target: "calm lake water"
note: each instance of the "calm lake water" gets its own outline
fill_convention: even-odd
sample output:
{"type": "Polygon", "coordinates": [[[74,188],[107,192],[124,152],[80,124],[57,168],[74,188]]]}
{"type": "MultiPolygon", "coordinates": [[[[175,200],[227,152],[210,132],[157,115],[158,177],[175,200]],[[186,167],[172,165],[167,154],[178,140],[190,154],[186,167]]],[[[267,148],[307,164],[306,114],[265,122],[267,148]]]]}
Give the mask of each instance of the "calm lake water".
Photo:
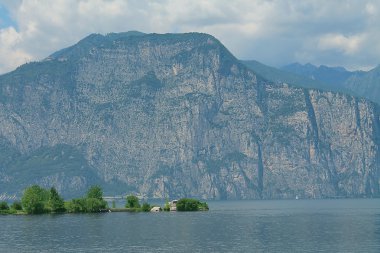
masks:
{"type": "Polygon", "coordinates": [[[123,213],[50,215],[28,216],[0,216],[0,252],[376,252],[380,252],[380,199],[358,199],[356,200],[295,200],[273,201],[231,201],[209,202],[210,211],[193,213],[123,213]]]}

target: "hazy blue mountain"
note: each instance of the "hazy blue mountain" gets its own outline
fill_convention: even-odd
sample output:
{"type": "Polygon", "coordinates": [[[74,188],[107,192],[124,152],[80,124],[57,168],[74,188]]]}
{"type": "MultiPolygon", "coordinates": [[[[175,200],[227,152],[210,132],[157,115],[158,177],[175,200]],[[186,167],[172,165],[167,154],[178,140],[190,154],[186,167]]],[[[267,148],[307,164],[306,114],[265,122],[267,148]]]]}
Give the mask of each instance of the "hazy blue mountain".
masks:
{"type": "Polygon", "coordinates": [[[380,104],[380,68],[377,67],[369,71],[348,71],[341,67],[331,67],[323,66],[317,67],[311,64],[302,65],[298,63],[293,63],[282,68],[282,70],[318,81],[323,89],[329,86],[331,90],[340,91],[362,97],[377,103],[380,104]]]}
{"type": "Polygon", "coordinates": [[[293,198],[297,196],[307,198],[373,196],[379,196],[380,134],[379,108],[376,104],[351,96],[318,89],[304,89],[317,83],[278,71],[273,78],[266,66],[256,64],[256,71],[250,70],[233,56],[218,40],[208,34],[144,34],[135,32],[105,35],[92,34],[70,47],[55,53],[43,61],[26,64],[0,77],[0,191],[2,198],[20,193],[26,185],[37,183],[47,187],[56,186],[63,195],[78,195],[92,184],[102,184],[107,194],[136,193],[150,198],[181,197],[187,196],[220,199],[293,198]],[[296,80],[297,86],[284,83],[282,77],[296,80]]]}
{"type": "Polygon", "coordinates": [[[292,63],[294,64],[287,65],[281,68],[283,70],[303,76],[307,77],[311,79],[320,81],[329,85],[339,87],[344,87],[344,82],[354,74],[360,75],[363,72],[351,72],[342,67],[330,67],[323,65],[318,67],[313,65],[309,63],[304,65],[297,63],[292,63]]]}
{"type": "Polygon", "coordinates": [[[289,65],[281,69],[274,68],[253,60],[243,61],[241,62],[253,71],[258,75],[269,81],[277,83],[285,83],[293,85],[298,87],[318,89],[326,91],[340,92],[348,94],[354,94],[351,90],[346,88],[341,84],[331,84],[331,82],[325,82],[323,78],[321,79],[315,78],[313,73],[315,73],[318,68],[312,64],[301,65],[297,63],[289,65]]]}
{"type": "Polygon", "coordinates": [[[380,68],[379,66],[367,72],[357,72],[352,75],[345,81],[344,86],[348,89],[352,90],[357,94],[363,97],[380,104],[380,68]]]}

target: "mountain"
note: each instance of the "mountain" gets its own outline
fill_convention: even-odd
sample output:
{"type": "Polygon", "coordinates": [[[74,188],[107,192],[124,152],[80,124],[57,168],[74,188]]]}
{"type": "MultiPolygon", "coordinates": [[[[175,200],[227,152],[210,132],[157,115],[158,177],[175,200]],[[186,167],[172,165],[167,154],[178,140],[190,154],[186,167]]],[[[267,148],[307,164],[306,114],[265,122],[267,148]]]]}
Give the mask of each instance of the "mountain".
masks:
{"type": "Polygon", "coordinates": [[[43,61],[26,64],[0,77],[0,189],[3,198],[19,194],[26,185],[37,183],[45,187],[54,186],[65,195],[79,196],[90,184],[100,184],[108,195],[136,193],[149,198],[175,198],[187,196],[212,199],[303,198],[379,196],[380,136],[379,106],[358,97],[316,89],[307,89],[268,80],[249,69],[239,61],[216,39],[210,35],[197,33],[179,34],[143,34],[135,32],[105,35],[92,34],[70,47],[53,54],[43,61]]]}
{"type": "Polygon", "coordinates": [[[297,63],[289,65],[281,69],[274,68],[266,65],[254,60],[247,61],[241,61],[243,64],[258,75],[271,82],[278,83],[285,83],[290,84],[294,86],[305,88],[310,88],[322,90],[327,91],[340,92],[352,95],[355,94],[349,89],[340,84],[336,85],[336,83],[332,84],[329,82],[325,82],[323,78],[319,79],[314,77],[314,73],[317,68],[313,65],[309,64],[301,65],[297,63]]]}
{"type": "Polygon", "coordinates": [[[355,72],[345,81],[344,86],[348,89],[353,91],[360,96],[380,104],[380,66],[379,66],[367,72],[355,72]]]}
{"type": "Polygon", "coordinates": [[[322,89],[328,89],[352,94],[356,96],[363,97],[380,105],[380,68],[379,66],[369,71],[348,71],[341,67],[329,67],[322,65],[317,67],[309,63],[304,65],[298,63],[294,63],[281,68],[281,70],[306,78],[309,78],[318,81],[319,85],[322,89]]]}
{"type": "Polygon", "coordinates": [[[360,74],[360,72],[351,72],[342,67],[330,67],[323,65],[318,67],[308,63],[304,65],[298,63],[294,63],[285,66],[280,69],[300,75],[301,76],[305,76],[310,78],[314,80],[318,80],[329,85],[341,87],[344,83],[351,75],[355,73],[360,74]]]}

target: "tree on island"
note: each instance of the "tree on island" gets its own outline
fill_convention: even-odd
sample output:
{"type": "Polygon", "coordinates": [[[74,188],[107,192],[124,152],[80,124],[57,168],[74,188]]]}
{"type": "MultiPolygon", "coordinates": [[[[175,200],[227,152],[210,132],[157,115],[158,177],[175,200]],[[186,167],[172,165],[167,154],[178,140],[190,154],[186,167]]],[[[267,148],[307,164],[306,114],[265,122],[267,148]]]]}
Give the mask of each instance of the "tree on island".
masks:
{"type": "Polygon", "coordinates": [[[9,207],[7,202],[3,201],[1,201],[0,204],[0,210],[9,210],[9,207]]]}
{"type": "Polygon", "coordinates": [[[37,214],[42,213],[46,211],[45,207],[49,199],[49,191],[37,185],[33,185],[25,189],[24,193],[21,199],[22,206],[24,207],[25,211],[29,214],[37,214]]]}
{"type": "Polygon", "coordinates": [[[100,186],[92,186],[87,192],[85,197],[84,198],[74,199],[66,203],[66,207],[67,211],[71,213],[86,212],[92,213],[96,212],[100,212],[102,210],[107,208],[107,203],[103,198],[103,192],[100,186]]]}
{"type": "Polygon", "coordinates": [[[107,203],[104,199],[103,201],[103,192],[100,186],[92,186],[88,191],[86,195],[86,211],[89,212],[98,212],[107,207],[107,203]]]}
{"type": "Polygon", "coordinates": [[[129,211],[138,212],[150,212],[150,211],[152,207],[149,203],[145,202],[141,205],[139,201],[138,197],[137,197],[133,195],[130,195],[126,197],[126,201],[125,208],[129,209],[129,211]]]}
{"type": "Polygon", "coordinates": [[[139,201],[139,200],[136,196],[132,195],[130,195],[126,197],[126,203],[125,207],[128,208],[135,209],[139,209],[141,207],[139,201]]]}
{"type": "Polygon", "coordinates": [[[151,206],[149,203],[145,202],[146,203],[143,203],[141,207],[141,211],[145,212],[149,212],[150,211],[152,207],[151,206]]]}
{"type": "Polygon", "coordinates": [[[17,211],[11,207],[9,207],[8,203],[5,201],[1,201],[0,204],[0,214],[10,214],[17,213],[17,211]]]}
{"type": "Polygon", "coordinates": [[[23,210],[22,209],[22,205],[20,201],[14,201],[11,206],[11,208],[17,211],[23,210]]]}
{"type": "Polygon", "coordinates": [[[47,205],[49,208],[51,212],[63,212],[65,211],[64,202],[63,198],[58,194],[57,190],[53,187],[50,190],[49,199],[47,205]]]}
{"type": "Polygon", "coordinates": [[[179,200],[178,200],[176,204],[176,210],[179,211],[205,211],[209,210],[208,206],[206,202],[200,202],[199,200],[187,198],[183,198],[179,200]]]}
{"type": "Polygon", "coordinates": [[[86,203],[85,198],[77,198],[66,202],[65,204],[65,208],[67,212],[72,213],[79,213],[86,212],[86,203]]]}
{"type": "Polygon", "coordinates": [[[0,214],[11,214],[22,213],[22,208],[21,203],[17,201],[13,202],[11,206],[10,207],[6,201],[1,201],[0,204],[0,214]]]}
{"type": "Polygon", "coordinates": [[[100,186],[96,185],[91,187],[90,188],[87,192],[86,197],[87,198],[93,198],[101,200],[103,199],[103,192],[100,186]]]}

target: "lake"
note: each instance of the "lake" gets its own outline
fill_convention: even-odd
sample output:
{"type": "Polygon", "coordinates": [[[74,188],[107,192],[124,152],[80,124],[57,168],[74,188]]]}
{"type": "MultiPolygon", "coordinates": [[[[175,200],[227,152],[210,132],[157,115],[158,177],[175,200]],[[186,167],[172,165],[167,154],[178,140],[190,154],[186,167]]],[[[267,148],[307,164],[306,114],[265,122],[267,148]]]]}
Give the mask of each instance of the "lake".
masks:
{"type": "Polygon", "coordinates": [[[22,216],[0,216],[0,252],[376,252],[380,252],[380,199],[342,199],[338,200],[303,200],[251,201],[219,201],[209,202],[210,212],[181,213],[124,213],[78,214],[22,216]]]}

